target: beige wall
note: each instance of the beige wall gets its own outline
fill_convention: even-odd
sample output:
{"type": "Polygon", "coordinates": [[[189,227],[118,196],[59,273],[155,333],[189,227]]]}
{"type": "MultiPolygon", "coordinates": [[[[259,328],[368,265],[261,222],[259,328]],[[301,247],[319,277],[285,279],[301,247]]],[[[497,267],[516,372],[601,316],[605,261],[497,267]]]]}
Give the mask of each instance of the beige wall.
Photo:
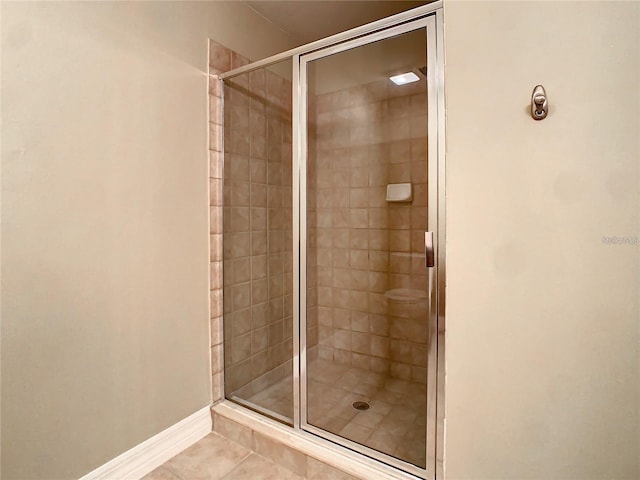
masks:
{"type": "Polygon", "coordinates": [[[451,479],[640,479],[639,256],[637,245],[606,245],[602,236],[639,236],[640,6],[639,2],[452,2],[445,2],[447,133],[447,305],[446,478],[451,479]],[[548,118],[538,123],[526,112],[533,87],[540,82],[547,90],[551,108],[548,118]]]}
{"type": "Polygon", "coordinates": [[[76,478],[210,403],[208,316],[207,40],[208,36],[254,59],[293,47],[284,34],[237,2],[2,2],[2,479],[76,478]]]}

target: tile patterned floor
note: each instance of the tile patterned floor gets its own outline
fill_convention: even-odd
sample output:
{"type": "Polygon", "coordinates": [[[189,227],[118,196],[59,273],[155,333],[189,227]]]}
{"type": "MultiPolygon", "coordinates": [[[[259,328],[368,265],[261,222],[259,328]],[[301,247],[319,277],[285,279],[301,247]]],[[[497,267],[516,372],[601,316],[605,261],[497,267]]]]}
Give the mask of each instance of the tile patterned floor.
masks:
{"type": "MultiPolygon", "coordinates": [[[[420,466],[425,465],[426,385],[391,378],[386,375],[325,361],[317,360],[309,366],[308,418],[310,424],[420,466]],[[371,407],[365,411],[357,411],[352,406],[353,401],[367,401],[371,407]]],[[[304,462],[284,461],[286,454],[272,456],[270,450],[276,448],[257,435],[253,442],[240,444],[216,433],[212,433],[145,476],[143,480],[239,480],[243,479],[286,480],[357,480],[308,456],[304,462]],[[262,455],[275,459],[276,463],[262,455]],[[253,450],[242,445],[250,445],[253,450]]],[[[246,400],[288,417],[292,414],[292,386],[291,379],[281,381],[246,400]]]]}
{"type": "Polygon", "coordinates": [[[212,433],[173,458],[144,477],[143,480],[237,480],[241,479],[290,480],[297,480],[303,478],[284,468],[279,466],[246,448],[215,433],[212,433]]]}
{"type": "MultiPolygon", "coordinates": [[[[424,468],[426,461],[426,385],[392,378],[386,375],[317,359],[309,366],[308,419],[310,424],[424,468]],[[356,400],[370,403],[370,410],[358,411],[351,406],[356,400]]],[[[292,417],[292,379],[286,379],[247,399],[252,403],[287,417],[292,417]]]]}
{"type": "Polygon", "coordinates": [[[308,458],[304,470],[305,476],[296,474],[286,468],[271,461],[251,450],[231,440],[216,433],[211,433],[195,444],[171,459],[141,479],[144,480],[321,480],[358,480],[312,458],[308,458]]]}

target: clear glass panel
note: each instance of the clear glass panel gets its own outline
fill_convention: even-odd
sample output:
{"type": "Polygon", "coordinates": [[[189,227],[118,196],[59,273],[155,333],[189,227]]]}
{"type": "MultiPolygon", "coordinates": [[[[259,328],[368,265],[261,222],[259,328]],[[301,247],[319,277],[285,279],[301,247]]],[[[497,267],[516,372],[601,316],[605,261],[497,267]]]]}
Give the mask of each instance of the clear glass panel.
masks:
{"type": "Polygon", "coordinates": [[[426,398],[428,314],[428,273],[424,264],[424,232],[427,228],[427,128],[426,31],[421,29],[308,62],[307,244],[307,423],[425,469],[426,463],[426,398]],[[411,72],[418,81],[401,85],[392,83],[389,76],[411,72]],[[387,200],[387,185],[404,184],[399,201],[387,200]]]}
{"type": "Polygon", "coordinates": [[[226,80],[224,86],[224,237],[224,311],[225,389],[227,398],[291,424],[293,415],[292,384],[293,329],[292,322],[292,230],[291,59],[278,64],[226,80]]]}

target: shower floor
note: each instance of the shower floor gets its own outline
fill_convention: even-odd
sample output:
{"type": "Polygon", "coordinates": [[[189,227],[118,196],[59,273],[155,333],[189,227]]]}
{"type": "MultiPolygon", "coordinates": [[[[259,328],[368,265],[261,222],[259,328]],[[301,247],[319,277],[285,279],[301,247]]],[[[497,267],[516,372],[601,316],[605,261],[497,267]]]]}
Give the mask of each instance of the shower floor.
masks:
{"type": "MultiPolygon", "coordinates": [[[[314,360],[308,366],[308,423],[314,426],[395,457],[423,468],[426,463],[426,388],[424,384],[392,378],[386,375],[323,360],[314,360]],[[357,401],[365,401],[371,406],[368,410],[360,411],[353,408],[352,404],[357,401]]],[[[292,378],[287,378],[245,400],[288,418],[293,417],[292,378]]]]}

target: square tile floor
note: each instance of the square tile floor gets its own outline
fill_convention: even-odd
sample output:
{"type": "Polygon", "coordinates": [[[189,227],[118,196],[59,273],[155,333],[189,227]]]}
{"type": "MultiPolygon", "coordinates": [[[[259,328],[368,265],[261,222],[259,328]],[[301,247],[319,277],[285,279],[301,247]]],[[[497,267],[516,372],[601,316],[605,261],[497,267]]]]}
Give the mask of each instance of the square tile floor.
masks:
{"type": "MultiPolygon", "coordinates": [[[[308,376],[308,422],[317,427],[413,464],[423,468],[426,463],[426,385],[419,383],[391,378],[387,375],[323,360],[316,360],[309,365],[308,376]],[[371,407],[365,411],[358,411],[351,405],[357,401],[367,402],[371,407]]],[[[246,399],[253,404],[288,418],[292,418],[292,380],[287,378],[246,399]]]]}
{"type": "Polygon", "coordinates": [[[359,480],[354,477],[343,473],[321,462],[308,457],[304,468],[305,476],[296,474],[286,468],[271,461],[251,450],[214,432],[205,437],[148,474],[141,480],[304,480],[359,480]]]}
{"type": "Polygon", "coordinates": [[[248,449],[213,432],[147,475],[143,480],[210,480],[240,478],[251,478],[238,476],[242,472],[247,473],[256,469],[272,473],[271,477],[266,476],[262,478],[273,478],[294,479],[301,478],[253,453],[248,449]]]}

